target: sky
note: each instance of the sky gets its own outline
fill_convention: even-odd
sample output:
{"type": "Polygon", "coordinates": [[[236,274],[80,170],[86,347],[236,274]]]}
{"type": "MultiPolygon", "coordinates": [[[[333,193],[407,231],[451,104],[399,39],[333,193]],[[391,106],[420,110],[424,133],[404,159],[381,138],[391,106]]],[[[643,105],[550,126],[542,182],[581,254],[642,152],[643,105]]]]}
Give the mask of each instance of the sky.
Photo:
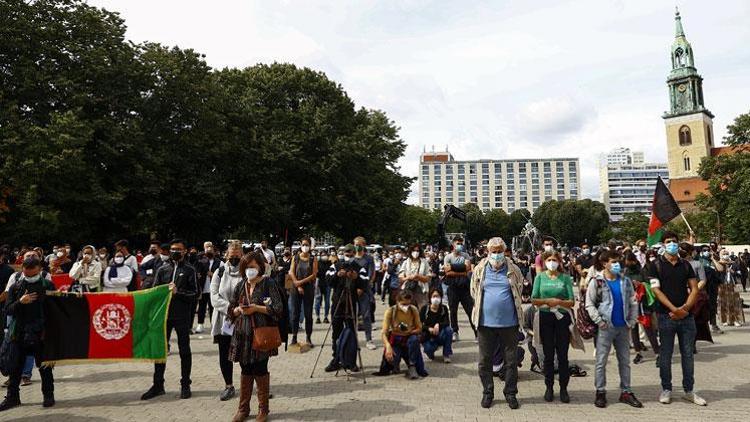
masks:
{"type": "MultiPolygon", "coordinates": [[[[89,0],[90,4],[121,13],[128,28],[127,37],[136,42],[149,41],[193,49],[206,55],[206,61],[214,68],[253,66],[258,63],[288,62],[322,71],[342,85],[357,106],[383,110],[401,129],[399,133],[408,146],[400,164],[402,174],[416,178],[422,149],[449,150],[458,160],[523,158],[579,157],[583,196],[598,200],[598,155],[620,146],[644,151],[647,162],[666,162],[666,142],[662,114],[669,108],[666,81],[670,68],[669,50],[674,37],[674,9],[679,6],[685,33],[694,50],[696,68],[704,78],[705,106],[713,112],[716,140],[726,136],[726,127],[738,114],[750,112],[750,24],[750,2],[743,0],[704,1],[618,0],[456,1],[403,0],[399,1],[305,1],[89,0]]],[[[417,203],[416,182],[408,202],[417,203]]]]}

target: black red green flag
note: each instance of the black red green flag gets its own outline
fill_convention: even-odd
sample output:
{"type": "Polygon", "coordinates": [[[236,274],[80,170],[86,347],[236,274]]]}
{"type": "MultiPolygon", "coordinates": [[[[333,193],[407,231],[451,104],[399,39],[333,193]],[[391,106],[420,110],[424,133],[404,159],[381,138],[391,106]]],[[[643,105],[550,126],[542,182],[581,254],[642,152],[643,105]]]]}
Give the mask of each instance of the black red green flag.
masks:
{"type": "Polygon", "coordinates": [[[144,290],[126,293],[87,293],[81,294],[58,292],[50,293],[45,299],[45,335],[43,357],[43,363],[69,363],[99,361],[138,361],[165,362],[167,354],[166,331],[166,321],[171,294],[167,285],[144,290]]]}
{"type": "Polygon", "coordinates": [[[680,215],[681,211],[673,196],[666,185],[660,177],[658,177],[652,204],[652,211],[648,231],[648,237],[647,241],[649,246],[659,243],[661,239],[662,227],[670,221],[680,215]]]}

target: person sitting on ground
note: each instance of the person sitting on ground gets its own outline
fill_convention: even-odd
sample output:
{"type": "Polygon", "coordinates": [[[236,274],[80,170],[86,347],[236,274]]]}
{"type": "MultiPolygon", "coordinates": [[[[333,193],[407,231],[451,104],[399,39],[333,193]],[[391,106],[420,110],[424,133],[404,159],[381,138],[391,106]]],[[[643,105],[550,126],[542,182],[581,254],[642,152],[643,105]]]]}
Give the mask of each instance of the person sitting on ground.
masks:
{"type": "Polygon", "coordinates": [[[406,360],[408,367],[408,371],[406,375],[409,379],[417,379],[421,376],[425,378],[428,374],[425,369],[418,336],[422,330],[422,324],[419,317],[419,311],[411,304],[412,296],[410,291],[402,290],[399,294],[396,306],[390,307],[386,310],[383,320],[383,325],[381,334],[384,345],[384,354],[379,371],[373,375],[380,376],[399,373],[399,364],[402,358],[406,360]]]}
{"type": "Polygon", "coordinates": [[[443,359],[444,363],[450,363],[453,352],[452,349],[452,336],[453,332],[450,326],[448,307],[442,303],[442,291],[434,287],[430,292],[430,304],[424,305],[420,311],[420,320],[423,326],[422,331],[423,334],[422,341],[425,354],[433,361],[438,347],[443,347],[443,359]]]}

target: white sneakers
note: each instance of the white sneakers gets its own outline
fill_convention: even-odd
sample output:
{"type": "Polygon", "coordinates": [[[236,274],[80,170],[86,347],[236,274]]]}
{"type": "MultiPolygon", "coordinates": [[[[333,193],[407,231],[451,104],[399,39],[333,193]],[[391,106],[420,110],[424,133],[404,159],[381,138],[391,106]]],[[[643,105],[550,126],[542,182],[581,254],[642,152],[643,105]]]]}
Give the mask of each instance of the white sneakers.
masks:
{"type": "Polygon", "coordinates": [[[452,340],[453,342],[457,342],[459,341],[459,337],[458,332],[454,332],[453,334],[453,338],[452,340]]]}
{"type": "Polygon", "coordinates": [[[197,324],[197,325],[194,331],[196,334],[200,334],[203,333],[203,324],[197,324]]]}
{"type": "Polygon", "coordinates": [[[366,344],[366,348],[369,350],[376,350],[377,348],[377,347],[373,341],[367,341],[366,344]]]}
{"type": "Polygon", "coordinates": [[[695,404],[699,406],[705,406],[707,405],[707,401],[703,398],[693,391],[694,392],[685,393],[683,396],[683,400],[694,403],[695,404]]]}
{"type": "MultiPolygon", "coordinates": [[[[707,406],[707,401],[703,398],[693,391],[685,393],[682,397],[684,401],[690,402],[695,404],[699,406],[707,406]]],[[[671,396],[672,392],[669,390],[663,390],[659,397],[659,402],[663,404],[667,404],[671,403],[671,396]]]]}
{"type": "Polygon", "coordinates": [[[735,321],[734,324],[735,327],[741,327],[742,325],[743,324],[738,321],[735,321]]]}
{"type": "Polygon", "coordinates": [[[447,364],[450,364],[451,362],[451,358],[450,356],[446,356],[443,358],[443,362],[447,364]]]}
{"type": "Polygon", "coordinates": [[[671,393],[673,393],[669,390],[663,390],[660,395],[659,398],[659,402],[663,404],[670,404],[671,402],[671,393]]]}

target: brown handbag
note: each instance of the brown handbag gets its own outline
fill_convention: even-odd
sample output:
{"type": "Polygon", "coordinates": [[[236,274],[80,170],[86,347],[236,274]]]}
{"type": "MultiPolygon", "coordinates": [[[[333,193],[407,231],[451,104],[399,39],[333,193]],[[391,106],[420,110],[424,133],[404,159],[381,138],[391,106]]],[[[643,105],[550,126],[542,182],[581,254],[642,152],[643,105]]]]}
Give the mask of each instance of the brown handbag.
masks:
{"type": "MultiPolygon", "coordinates": [[[[250,315],[249,318],[253,332],[252,347],[253,350],[261,352],[269,352],[280,347],[282,343],[280,333],[277,326],[268,326],[256,327],[254,315],[250,315]]],[[[247,285],[245,282],[245,288],[246,298],[249,302],[251,297],[248,293],[247,289],[247,285]]]]}

